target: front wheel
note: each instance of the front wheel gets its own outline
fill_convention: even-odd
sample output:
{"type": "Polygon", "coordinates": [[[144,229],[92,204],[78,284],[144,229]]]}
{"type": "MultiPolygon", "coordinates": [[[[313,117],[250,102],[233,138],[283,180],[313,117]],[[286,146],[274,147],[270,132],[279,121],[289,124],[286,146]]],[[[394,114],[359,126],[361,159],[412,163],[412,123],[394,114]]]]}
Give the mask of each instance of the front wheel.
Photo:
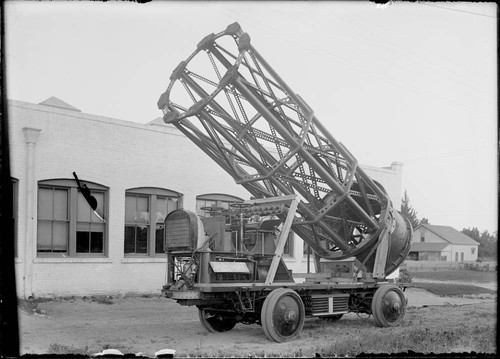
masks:
{"type": "Polygon", "coordinates": [[[381,327],[390,327],[398,325],[404,318],[406,310],[406,299],[400,288],[394,285],[383,285],[376,290],[372,302],[372,313],[376,324],[381,327]]]}
{"type": "Polygon", "coordinates": [[[291,339],[295,337],[301,332],[305,318],[305,309],[301,297],[293,290],[285,288],[279,288],[272,291],[266,298],[263,304],[261,314],[261,323],[265,333],[268,338],[276,342],[283,342],[291,339]]]}
{"type": "Polygon", "coordinates": [[[235,318],[231,317],[223,316],[220,312],[204,309],[199,309],[198,313],[199,317],[201,323],[204,328],[211,332],[225,332],[233,329],[237,322],[235,318]]]}

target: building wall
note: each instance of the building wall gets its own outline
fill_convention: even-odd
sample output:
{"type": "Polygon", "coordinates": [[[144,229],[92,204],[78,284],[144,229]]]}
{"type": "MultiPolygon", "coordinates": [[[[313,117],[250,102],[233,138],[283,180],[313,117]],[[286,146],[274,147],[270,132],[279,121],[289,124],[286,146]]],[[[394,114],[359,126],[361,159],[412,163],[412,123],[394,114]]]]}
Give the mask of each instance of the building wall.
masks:
{"type": "Polygon", "coordinates": [[[460,262],[475,261],[478,259],[478,245],[451,245],[451,250],[450,261],[460,262]]]}
{"type": "Polygon", "coordinates": [[[423,227],[421,227],[415,230],[414,229],[414,234],[412,240],[412,242],[421,242],[421,237],[423,233],[424,236],[424,242],[427,243],[450,243],[441,237],[437,235],[423,227]]]}
{"type": "Polygon", "coordinates": [[[368,166],[364,165],[361,166],[372,179],[378,182],[383,186],[392,202],[394,208],[399,211],[401,209],[402,197],[402,178],[403,164],[400,162],[393,162],[390,167],[385,167],[381,168],[372,166],[368,166]]]}
{"type": "Polygon", "coordinates": [[[441,253],[439,252],[427,252],[423,251],[425,252],[419,252],[419,257],[418,255],[419,260],[438,261],[442,260],[441,259],[441,253]]]}
{"type": "MultiPolygon", "coordinates": [[[[81,295],[159,292],[164,282],[166,258],[161,256],[147,257],[124,256],[125,190],[137,187],[158,187],[182,193],[184,209],[196,211],[196,196],[208,193],[224,193],[248,200],[249,194],[200,150],[174,128],[166,126],[138,124],[59,108],[16,101],[9,101],[9,129],[11,152],[11,175],[18,180],[17,233],[17,246],[16,271],[19,296],[81,295]],[[52,179],[72,179],[72,172],[77,173],[81,180],[93,182],[109,188],[109,209],[107,221],[108,248],[104,257],[70,257],[66,256],[44,257],[37,256],[37,181],[52,179]]],[[[394,169],[366,168],[367,173],[383,184],[389,194],[393,195],[395,207],[399,209],[401,194],[401,169],[398,163],[394,169]]],[[[305,272],[307,266],[303,253],[303,242],[297,238],[292,245],[292,253],[284,258],[293,271],[305,272]]]]}

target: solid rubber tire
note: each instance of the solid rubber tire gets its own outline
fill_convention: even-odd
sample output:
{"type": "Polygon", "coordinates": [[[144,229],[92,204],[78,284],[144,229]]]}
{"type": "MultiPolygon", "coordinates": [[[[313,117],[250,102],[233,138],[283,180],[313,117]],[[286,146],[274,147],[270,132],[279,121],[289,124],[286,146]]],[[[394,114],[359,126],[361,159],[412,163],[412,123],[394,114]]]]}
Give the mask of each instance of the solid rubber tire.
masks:
{"type": "Polygon", "coordinates": [[[299,335],[303,327],[305,318],[305,309],[301,297],[293,290],[286,288],[279,288],[272,291],[266,298],[263,304],[261,312],[261,323],[265,333],[268,338],[276,342],[282,342],[290,340],[299,335]],[[299,316],[298,317],[295,330],[290,335],[283,335],[278,328],[275,327],[274,322],[274,316],[276,307],[284,297],[292,297],[298,308],[298,313],[295,314],[299,316]]]}
{"type": "Polygon", "coordinates": [[[200,322],[204,328],[210,332],[225,332],[233,329],[237,322],[236,319],[229,318],[225,318],[222,320],[214,320],[210,321],[206,318],[205,314],[205,309],[199,309],[198,312],[200,322]]]}
{"type": "Polygon", "coordinates": [[[383,285],[377,289],[373,297],[371,306],[374,319],[377,326],[382,327],[390,327],[398,325],[403,319],[405,315],[406,311],[406,300],[403,293],[400,288],[395,285],[383,285]],[[386,295],[391,292],[396,293],[401,303],[401,307],[400,312],[397,317],[395,321],[388,320],[384,314],[384,310],[383,306],[385,303],[383,302],[386,295]]]}

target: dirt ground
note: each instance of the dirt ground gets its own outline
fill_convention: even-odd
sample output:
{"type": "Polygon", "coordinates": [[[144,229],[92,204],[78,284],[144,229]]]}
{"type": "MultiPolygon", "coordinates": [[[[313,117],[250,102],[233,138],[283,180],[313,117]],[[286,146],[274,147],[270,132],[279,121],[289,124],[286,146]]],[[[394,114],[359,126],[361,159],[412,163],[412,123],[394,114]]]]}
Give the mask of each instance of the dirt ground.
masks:
{"type": "MultiPolygon", "coordinates": [[[[154,356],[155,352],[166,348],[176,350],[176,357],[199,356],[313,356],[317,353],[330,353],[334,344],[339,351],[352,349],[341,349],[342,341],[365,343],[368,336],[377,342],[377,335],[397,339],[387,351],[375,345],[373,352],[404,352],[415,348],[408,340],[398,339],[414,337],[421,332],[435,331],[436,336],[470,327],[472,331],[481,328],[494,333],[496,326],[496,294],[465,298],[449,298],[438,297],[418,288],[407,289],[408,304],[406,318],[400,326],[392,328],[375,328],[372,318],[361,318],[351,312],[336,323],[327,323],[315,318],[306,319],[303,330],[297,339],[286,343],[275,343],[268,340],[260,326],[239,324],[228,333],[208,333],[199,322],[196,307],[183,307],[172,301],[158,296],[146,297],[66,299],[43,301],[30,306],[25,304],[19,312],[21,348],[21,354],[34,353],[63,353],[94,354],[110,348],[119,350],[123,353],[141,353],[145,356],[154,356]]],[[[474,342],[465,343],[461,342],[451,349],[458,351],[485,351],[484,347],[477,348],[474,342]]],[[[496,348],[486,348],[486,352],[496,352],[496,348]]],[[[361,348],[361,352],[371,349],[361,348]]]]}

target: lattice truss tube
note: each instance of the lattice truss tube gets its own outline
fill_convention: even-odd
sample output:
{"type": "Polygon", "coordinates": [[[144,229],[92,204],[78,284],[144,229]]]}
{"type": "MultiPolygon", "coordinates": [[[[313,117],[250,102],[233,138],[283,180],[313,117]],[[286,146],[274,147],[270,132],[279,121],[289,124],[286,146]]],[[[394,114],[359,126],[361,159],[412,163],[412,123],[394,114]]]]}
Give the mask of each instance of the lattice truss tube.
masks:
{"type": "Polygon", "coordinates": [[[356,160],[342,144],[336,141],[317,119],[308,105],[288,87],[250,43],[250,37],[235,23],[220,33],[209,35],[199,43],[196,51],[173,71],[168,88],[158,101],[158,106],[164,113],[165,122],[172,123],[254,196],[258,198],[296,194],[301,198],[292,228],[321,258],[340,259],[354,256],[373,247],[390,217],[391,204],[383,188],[372,181],[358,165],[356,160]]]}

